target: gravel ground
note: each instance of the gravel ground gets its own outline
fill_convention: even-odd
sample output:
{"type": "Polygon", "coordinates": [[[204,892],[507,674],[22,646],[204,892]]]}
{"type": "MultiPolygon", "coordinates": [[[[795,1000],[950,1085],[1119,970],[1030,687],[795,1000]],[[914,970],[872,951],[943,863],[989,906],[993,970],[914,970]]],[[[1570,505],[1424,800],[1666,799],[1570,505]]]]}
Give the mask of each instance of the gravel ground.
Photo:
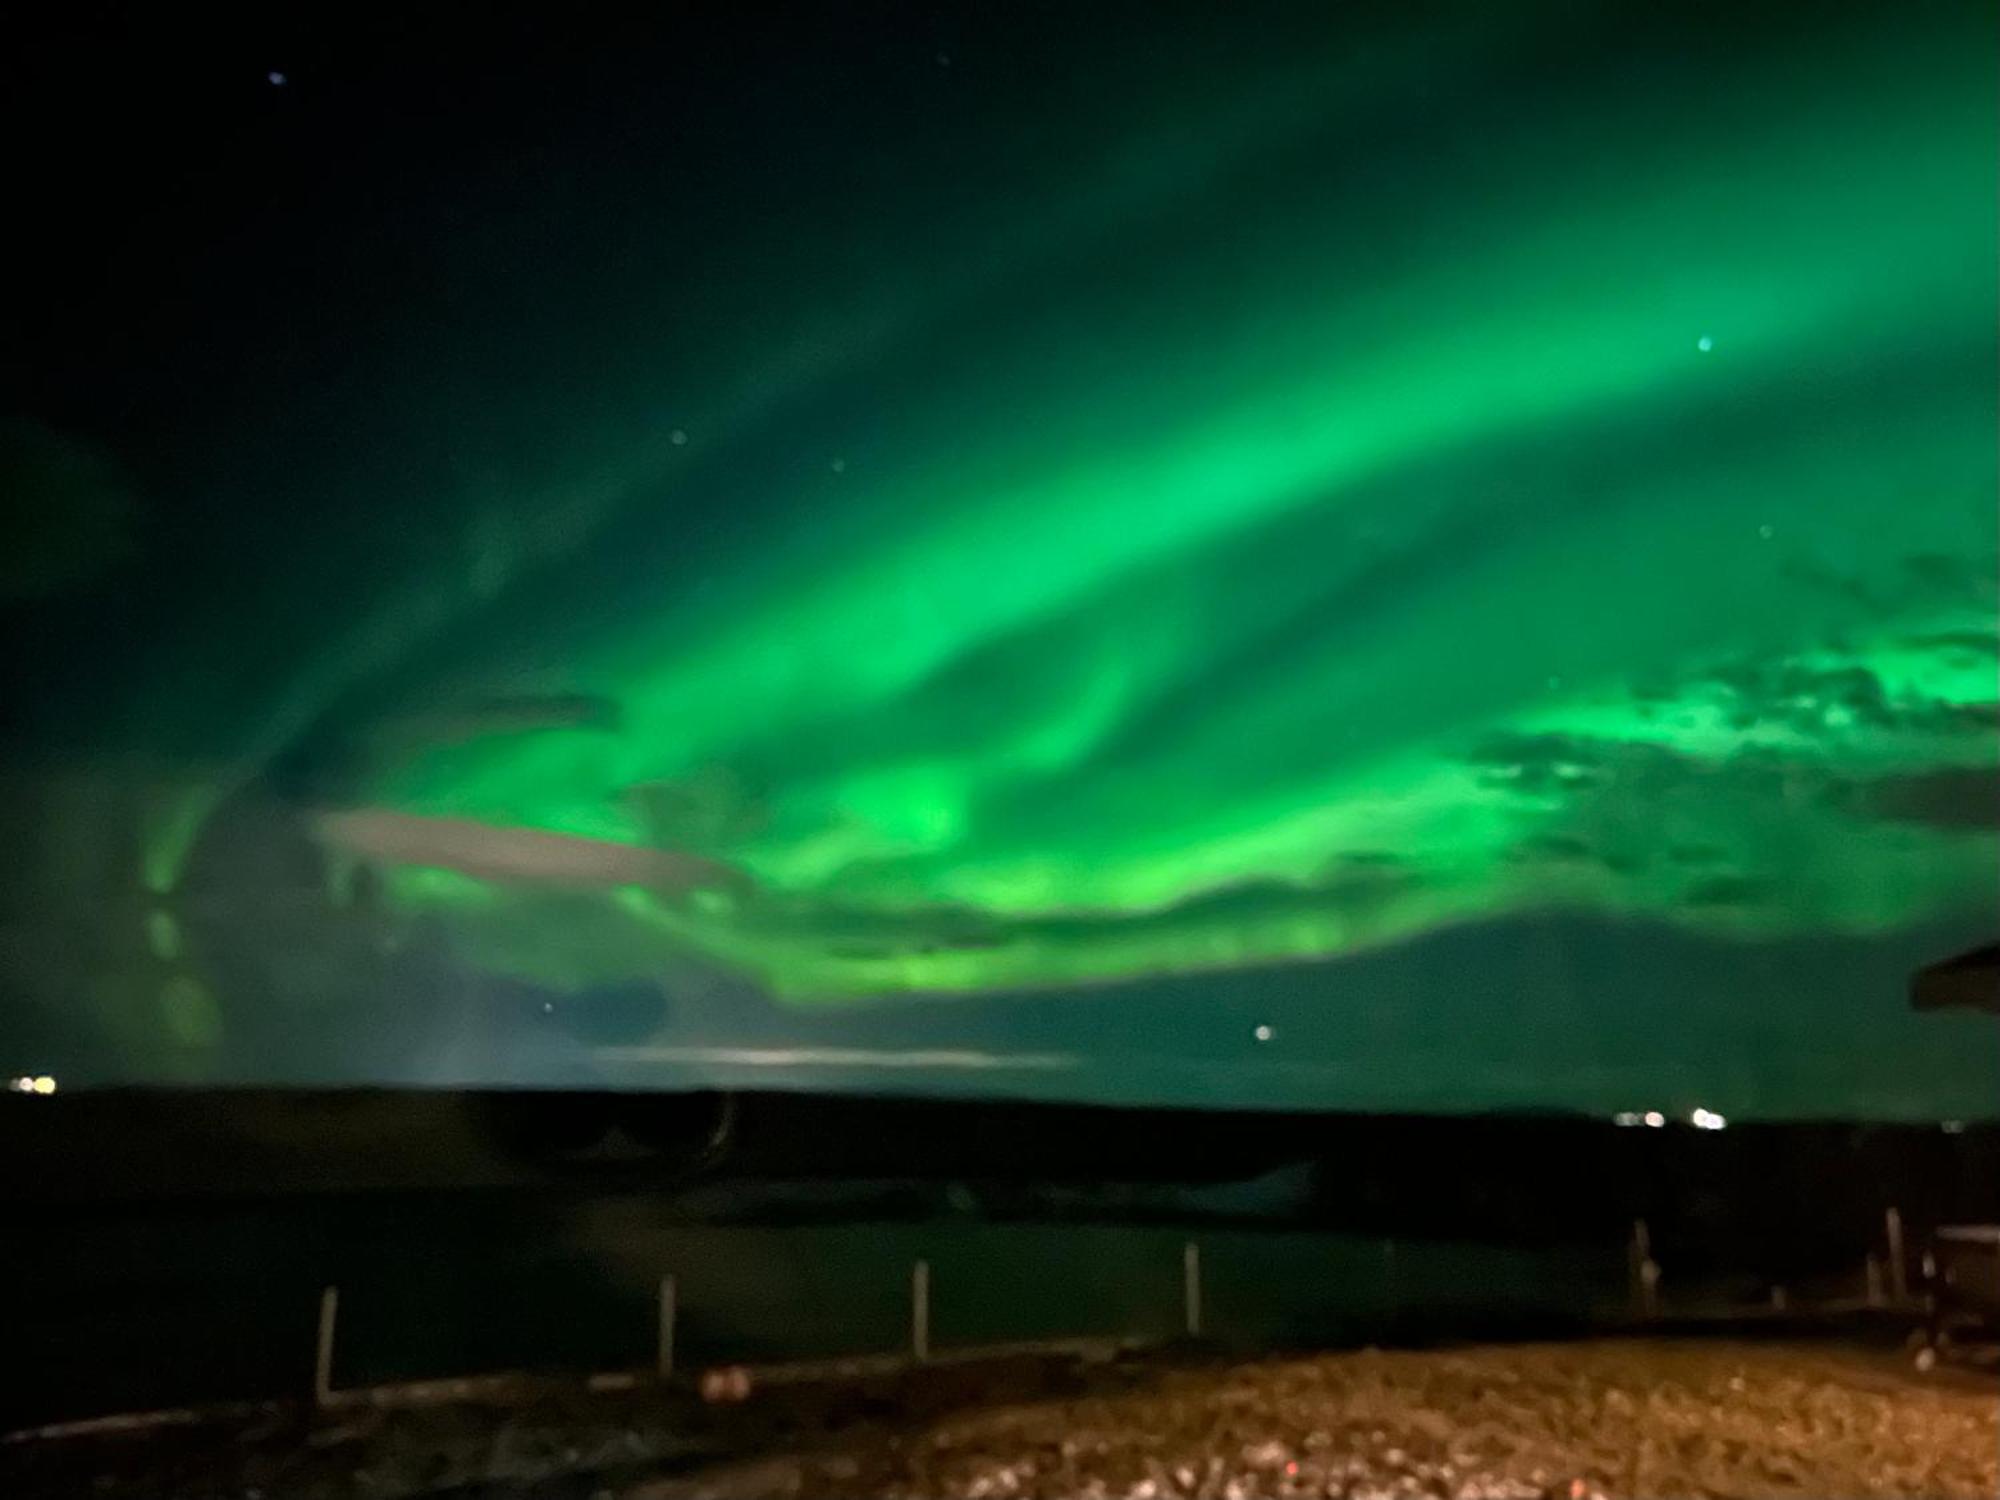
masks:
{"type": "Polygon", "coordinates": [[[1906,1357],[1842,1344],[1655,1339],[1339,1354],[1238,1363],[1022,1358],[881,1374],[757,1384],[743,1403],[706,1406],[690,1393],[527,1385],[491,1400],[388,1410],[362,1406],[312,1420],[277,1408],[224,1422],[139,1434],[10,1445],[0,1452],[0,1492],[10,1496],[212,1496],[240,1500],[435,1497],[469,1500],[747,1500],[750,1496],[1027,1500],[1032,1497],[1239,1500],[1270,1496],[1563,1500],[1645,1496],[2000,1496],[2000,1386],[1990,1374],[1949,1368],[1918,1375],[1906,1357]]]}
{"type": "Polygon", "coordinates": [[[883,1496],[1023,1500],[1027,1497],[1378,1497],[1437,1496],[1468,1500],[1651,1496],[1966,1496],[1989,1500],[2000,1492],[2000,1390],[1984,1377],[1917,1375],[1894,1356],[1812,1346],[1627,1341],[1428,1352],[1367,1352],[1159,1373],[1126,1388],[958,1412],[913,1430],[876,1433],[806,1459],[772,1458],[740,1470],[634,1487],[629,1500],[705,1495],[883,1496]]]}

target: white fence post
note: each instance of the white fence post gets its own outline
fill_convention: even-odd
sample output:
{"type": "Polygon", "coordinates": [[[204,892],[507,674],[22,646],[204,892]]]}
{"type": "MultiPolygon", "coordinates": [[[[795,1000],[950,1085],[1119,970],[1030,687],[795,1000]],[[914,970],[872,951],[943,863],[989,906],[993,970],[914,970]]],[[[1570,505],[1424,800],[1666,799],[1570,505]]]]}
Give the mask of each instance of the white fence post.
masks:
{"type": "Polygon", "coordinates": [[[332,1371],[339,1295],[337,1286],[330,1285],[323,1288],[320,1298],[316,1340],[313,1398],[315,1406],[326,1406],[332,1394],[332,1371]]]}
{"type": "Polygon", "coordinates": [[[1200,1338],[1202,1330],[1202,1293],[1200,1248],[1197,1242],[1190,1240],[1184,1244],[1183,1265],[1184,1318],[1185,1333],[1191,1339],[1200,1338]]]}
{"type": "Polygon", "coordinates": [[[914,1262],[911,1275],[911,1350],[913,1359],[920,1362],[928,1360],[930,1353],[930,1266],[926,1260],[920,1259],[914,1262]]]}

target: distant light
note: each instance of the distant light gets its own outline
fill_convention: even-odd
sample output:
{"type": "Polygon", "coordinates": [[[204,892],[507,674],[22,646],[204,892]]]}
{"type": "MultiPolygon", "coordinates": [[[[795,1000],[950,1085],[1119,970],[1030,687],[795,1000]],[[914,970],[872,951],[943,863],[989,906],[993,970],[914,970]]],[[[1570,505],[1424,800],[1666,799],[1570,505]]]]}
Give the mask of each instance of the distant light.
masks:
{"type": "Polygon", "coordinates": [[[1705,354],[1711,352],[1713,348],[1713,340],[1710,335],[1704,334],[1699,337],[1696,342],[1697,351],[1705,354]]]}
{"type": "Polygon", "coordinates": [[[830,467],[833,472],[837,474],[844,473],[847,467],[847,463],[844,457],[837,457],[830,461],[830,467]]]}
{"type": "Polygon", "coordinates": [[[1764,540],[1769,540],[1773,538],[1775,534],[1775,528],[1767,522],[1758,526],[1758,536],[1764,540]]]}
{"type": "Polygon", "coordinates": [[[1718,1113],[1699,1107],[1692,1112],[1690,1119],[1695,1128],[1706,1130],[1722,1130],[1726,1125],[1726,1119],[1718,1113]]]}
{"type": "Polygon", "coordinates": [[[1947,1120],[1940,1123],[1942,1131],[1947,1134],[1958,1134],[1963,1133],[1965,1126],[1962,1120],[1947,1120]]]}
{"type": "Polygon", "coordinates": [[[276,70],[268,71],[266,77],[269,84],[274,87],[284,87],[288,82],[288,77],[286,73],[276,70]]]}
{"type": "Polygon", "coordinates": [[[551,1001],[544,1001],[541,1006],[542,1012],[546,1015],[552,1015],[555,1010],[555,1004],[551,1001]]]}
{"type": "Polygon", "coordinates": [[[670,442],[675,446],[685,446],[689,440],[689,435],[684,429],[676,428],[670,432],[670,442]]]}
{"type": "Polygon", "coordinates": [[[50,1075],[27,1075],[10,1078],[8,1082],[9,1091],[47,1096],[56,1092],[57,1088],[56,1080],[50,1075]]]}
{"type": "Polygon", "coordinates": [[[1254,1028],[1253,1035],[1258,1043],[1266,1043],[1272,1040],[1275,1034],[1273,1027],[1268,1024],[1259,1024],[1254,1028]]]}
{"type": "Polygon", "coordinates": [[[1614,1123],[1620,1127],[1635,1127],[1640,1125],[1644,1118],[1639,1112],[1621,1111],[1614,1115],[1614,1123]]]}
{"type": "Polygon", "coordinates": [[[1643,1121],[1646,1126],[1652,1128],[1662,1128],[1665,1123],[1665,1116],[1660,1111],[1647,1111],[1643,1117],[1643,1121]]]}

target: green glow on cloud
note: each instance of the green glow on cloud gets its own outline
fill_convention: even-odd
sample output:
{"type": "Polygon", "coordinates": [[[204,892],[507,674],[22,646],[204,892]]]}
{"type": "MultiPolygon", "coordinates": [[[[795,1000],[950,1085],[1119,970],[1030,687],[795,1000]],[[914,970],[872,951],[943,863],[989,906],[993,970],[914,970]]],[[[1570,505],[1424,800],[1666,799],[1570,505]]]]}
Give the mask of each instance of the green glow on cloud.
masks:
{"type": "MultiPolygon", "coordinates": [[[[1523,914],[1562,913],[1743,943],[1977,924],[2000,899],[2000,847],[1984,790],[2000,759],[1996,642],[1995,112],[1988,53],[1954,26],[1847,13],[1808,36],[1751,19],[1670,67],[1620,52],[1606,12],[1561,4],[1470,9],[1462,26],[1207,66],[1114,62],[1059,149],[993,125],[989,192],[929,191],[895,160],[787,212],[689,274],[695,219],[634,201],[627,235],[494,295],[545,335],[511,344],[511,326],[381,367],[338,464],[301,457],[290,504],[355,517],[338,564],[271,545],[245,598],[216,600],[117,709],[128,738],[207,757],[137,798],[135,975],[102,992],[185,1050],[221,1045],[233,1023],[229,983],[205,975],[227,912],[273,870],[313,866],[346,963],[434,944],[490,975],[561,989],[720,970],[795,1007],[1090,987],[1366,954],[1523,914]],[[324,804],[570,835],[726,862],[749,890],[499,879],[310,844],[324,804]],[[628,326],[564,339],[564,314],[610,301],[628,326]],[[416,432],[452,457],[421,469],[416,432]]],[[[290,473],[288,426],[240,439],[290,473]]],[[[301,959],[299,990],[330,1006],[341,987],[301,959]]]]}
{"type": "MultiPolygon", "coordinates": [[[[637,972],[689,950],[743,969],[792,999],[1077,982],[1351,952],[1450,923],[1551,906],[1647,916],[1732,934],[1880,930],[1975,904],[1991,891],[1991,829],[1877,817],[1849,786],[1993,762],[1993,634],[1992,145],[1977,92],[1841,59],[1802,81],[1725,93],[1694,119],[1669,100],[1615,107],[1586,146],[1527,125],[1433,162],[1433,178],[1389,193],[1364,168],[1310,196],[1243,199],[1218,169],[1187,202],[1149,200],[1129,232],[1155,237],[1108,288],[1096,245],[1023,316],[1024,339],[926,355],[928,380],[856,442],[873,456],[797,479],[792,513],[832,517],[794,533],[774,525],[699,599],[670,571],[631,592],[564,664],[563,686],[616,702],[620,725],[454,742],[392,768],[369,795],[403,809],[631,841],[650,837],[631,789],[728,768],[758,813],[709,852],[751,871],[765,894],[709,913],[633,889],[605,902],[604,966],[637,972]],[[1514,741],[1529,759],[1510,766],[1480,748],[1514,741]]],[[[502,961],[549,972],[530,894],[495,904],[452,884],[406,899],[451,910],[502,961]]]]}

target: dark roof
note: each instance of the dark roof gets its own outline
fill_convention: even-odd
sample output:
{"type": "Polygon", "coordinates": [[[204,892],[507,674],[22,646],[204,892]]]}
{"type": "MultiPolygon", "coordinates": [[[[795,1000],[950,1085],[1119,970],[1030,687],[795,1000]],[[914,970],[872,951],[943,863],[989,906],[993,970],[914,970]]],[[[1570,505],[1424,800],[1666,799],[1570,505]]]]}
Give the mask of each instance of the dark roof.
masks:
{"type": "Polygon", "coordinates": [[[2000,1014],[2000,943],[1992,943],[1926,966],[1916,971],[1911,978],[1910,999],[1914,1008],[1926,1010],[1965,1006],[2000,1014]]]}

